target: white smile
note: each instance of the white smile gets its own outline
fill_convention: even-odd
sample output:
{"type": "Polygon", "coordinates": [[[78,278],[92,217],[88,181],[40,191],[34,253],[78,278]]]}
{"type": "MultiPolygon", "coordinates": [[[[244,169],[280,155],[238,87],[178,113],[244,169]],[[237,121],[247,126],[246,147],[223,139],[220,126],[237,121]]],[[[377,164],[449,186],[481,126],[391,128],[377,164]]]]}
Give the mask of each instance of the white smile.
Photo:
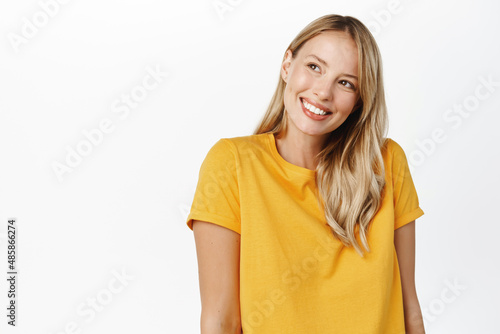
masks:
{"type": "Polygon", "coordinates": [[[310,111],[315,114],[320,115],[324,115],[329,114],[323,110],[316,107],[312,105],[303,99],[302,98],[302,102],[306,109],[310,111]]]}

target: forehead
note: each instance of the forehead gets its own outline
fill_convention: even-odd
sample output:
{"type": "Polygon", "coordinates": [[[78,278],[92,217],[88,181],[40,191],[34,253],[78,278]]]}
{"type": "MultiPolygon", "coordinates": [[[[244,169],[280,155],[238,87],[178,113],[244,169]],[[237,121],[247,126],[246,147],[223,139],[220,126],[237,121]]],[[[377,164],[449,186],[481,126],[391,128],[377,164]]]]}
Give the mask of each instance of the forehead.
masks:
{"type": "Polygon", "coordinates": [[[297,55],[302,58],[312,54],[326,61],[329,66],[342,63],[341,64],[345,67],[357,72],[358,56],[358,52],[356,44],[352,38],[347,32],[329,30],[320,33],[309,40],[302,46],[297,55]]]}

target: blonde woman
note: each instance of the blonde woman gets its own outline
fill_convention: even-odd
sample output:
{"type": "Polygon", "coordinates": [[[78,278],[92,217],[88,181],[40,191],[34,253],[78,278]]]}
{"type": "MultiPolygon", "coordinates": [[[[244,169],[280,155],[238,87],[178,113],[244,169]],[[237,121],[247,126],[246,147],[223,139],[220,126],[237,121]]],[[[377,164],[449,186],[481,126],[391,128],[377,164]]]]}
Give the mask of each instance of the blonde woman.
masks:
{"type": "Polygon", "coordinates": [[[327,15],[313,21],[300,32],[287,48],[281,67],[278,85],[268,109],[253,135],[221,139],[211,147],[201,167],[196,191],[187,224],[194,232],[198,260],[201,304],[201,333],[308,334],[312,333],[385,334],[425,333],[414,281],[415,251],[415,219],[423,215],[403,149],[394,141],[385,137],[387,122],[380,53],[373,37],[361,22],[350,16],[327,15]]]}

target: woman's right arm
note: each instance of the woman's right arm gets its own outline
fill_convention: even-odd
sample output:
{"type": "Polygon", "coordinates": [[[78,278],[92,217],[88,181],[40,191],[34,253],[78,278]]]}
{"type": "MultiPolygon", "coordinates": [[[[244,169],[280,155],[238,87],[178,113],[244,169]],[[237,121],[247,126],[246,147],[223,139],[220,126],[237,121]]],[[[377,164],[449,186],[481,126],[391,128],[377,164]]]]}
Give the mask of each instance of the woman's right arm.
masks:
{"type": "Polygon", "coordinates": [[[241,334],[241,325],[239,295],[239,266],[240,244],[240,235],[234,231],[218,225],[203,221],[193,220],[193,230],[195,239],[198,264],[201,304],[201,334],[241,334]]]}

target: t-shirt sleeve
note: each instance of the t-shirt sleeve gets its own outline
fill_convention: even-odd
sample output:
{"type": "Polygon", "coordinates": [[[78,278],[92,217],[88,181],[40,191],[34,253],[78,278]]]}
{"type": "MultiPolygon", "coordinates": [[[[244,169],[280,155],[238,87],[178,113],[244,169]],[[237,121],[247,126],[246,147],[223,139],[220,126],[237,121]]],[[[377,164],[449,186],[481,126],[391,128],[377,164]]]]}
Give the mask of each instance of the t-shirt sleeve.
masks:
{"type": "Polygon", "coordinates": [[[186,222],[188,227],[192,230],[193,220],[205,221],[225,227],[241,234],[239,195],[236,154],[234,146],[228,139],[222,138],[211,147],[204,160],[200,168],[198,181],[191,209],[186,222]]]}
{"type": "Polygon", "coordinates": [[[416,189],[410,173],[409,167],[405,153],[401,146],[391,139],[392,153],[392,177],[394,200],[394,230],[405,225],[422,216],[424,213],[420,207],[416,189]]]}

